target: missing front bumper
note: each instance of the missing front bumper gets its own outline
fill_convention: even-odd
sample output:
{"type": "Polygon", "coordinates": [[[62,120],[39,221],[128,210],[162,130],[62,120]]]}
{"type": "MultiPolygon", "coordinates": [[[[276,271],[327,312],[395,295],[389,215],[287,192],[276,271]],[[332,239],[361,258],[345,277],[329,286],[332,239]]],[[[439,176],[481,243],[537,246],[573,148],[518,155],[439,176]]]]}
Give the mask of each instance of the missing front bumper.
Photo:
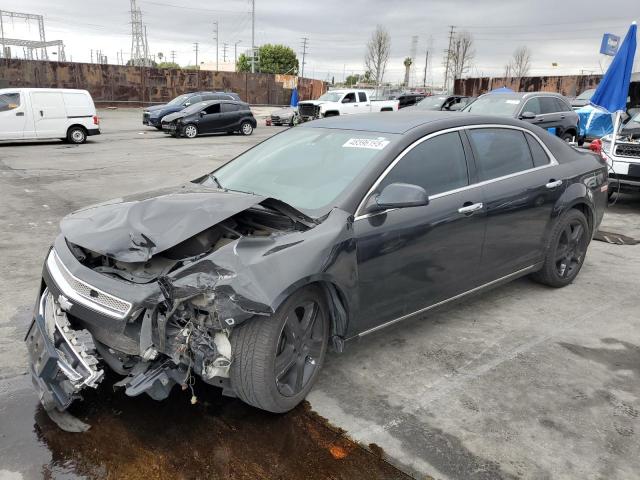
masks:
{"type": "Polygon", "coordinates": [[[47,411],[64,411],[75,399],[80,398],[79,392],[86,387],[95,388],[103,378],[104,372],[98,368],[98,360],[94,353],[93,339],[87,330],[73,330],[58,301],[46,288],[39,301],[37,310],[25,340],[29,355],[31,373],[33,382],[38,391],[41,402],[47,411]]]}

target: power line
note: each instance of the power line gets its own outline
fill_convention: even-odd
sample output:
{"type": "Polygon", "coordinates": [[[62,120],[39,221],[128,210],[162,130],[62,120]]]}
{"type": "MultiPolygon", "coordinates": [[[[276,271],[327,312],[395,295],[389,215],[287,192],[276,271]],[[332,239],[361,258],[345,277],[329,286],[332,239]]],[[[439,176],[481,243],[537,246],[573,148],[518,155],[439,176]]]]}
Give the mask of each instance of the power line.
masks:
{"type": "Polygon", "coordinates": [[[302,37],[302,46],[303,50],[302,54],[301,71],[301,77],[304,78],[304,70],[306,62],[305,60],[307,51],[308,39],[309,41],[308,37],[302,37]]]}

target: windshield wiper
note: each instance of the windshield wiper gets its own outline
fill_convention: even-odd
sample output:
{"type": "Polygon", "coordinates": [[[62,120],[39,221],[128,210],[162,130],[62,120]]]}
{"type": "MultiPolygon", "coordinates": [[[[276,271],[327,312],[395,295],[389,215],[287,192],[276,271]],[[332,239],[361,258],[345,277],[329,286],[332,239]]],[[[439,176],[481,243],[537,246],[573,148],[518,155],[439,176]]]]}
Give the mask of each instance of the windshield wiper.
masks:
{"type": "Polygon", "coordinates": [[[211,173],[208,173],[207,176],[210,179],[214,182],[219,189],[224,190],[226,189],[221,185],[221,184],[217,178],[216,176],[211,173]]]}

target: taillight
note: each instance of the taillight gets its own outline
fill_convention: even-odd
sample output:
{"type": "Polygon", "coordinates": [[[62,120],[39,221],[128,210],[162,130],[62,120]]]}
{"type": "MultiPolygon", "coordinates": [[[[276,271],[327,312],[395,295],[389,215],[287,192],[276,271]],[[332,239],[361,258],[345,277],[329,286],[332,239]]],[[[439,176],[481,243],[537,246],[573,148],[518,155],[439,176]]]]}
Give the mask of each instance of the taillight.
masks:
{"type": "Polygon", "coordinates": [[[99,125],[99,117],[96,115],[94,115],[93,118],[93,124],[95,125],[99,125]]]}

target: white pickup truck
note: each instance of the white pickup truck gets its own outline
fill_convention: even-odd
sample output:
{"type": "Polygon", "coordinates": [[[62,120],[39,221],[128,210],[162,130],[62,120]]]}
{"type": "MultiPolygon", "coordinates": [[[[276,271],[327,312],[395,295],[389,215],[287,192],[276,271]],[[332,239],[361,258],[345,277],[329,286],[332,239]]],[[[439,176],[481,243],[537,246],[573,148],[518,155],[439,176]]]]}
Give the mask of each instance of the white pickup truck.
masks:
{"type": "Polygon", "coordinates": [[[370,92],[365,90],[351,89],[343,89],[341,90],[332,90],[325,93],[316,100],[302,101],[298,103],[298,110],[301,121],[307,121],[325,117],[341,115],[359,114],[373,112],[398,111],[398,100],[372,100],[370,92]]]}

